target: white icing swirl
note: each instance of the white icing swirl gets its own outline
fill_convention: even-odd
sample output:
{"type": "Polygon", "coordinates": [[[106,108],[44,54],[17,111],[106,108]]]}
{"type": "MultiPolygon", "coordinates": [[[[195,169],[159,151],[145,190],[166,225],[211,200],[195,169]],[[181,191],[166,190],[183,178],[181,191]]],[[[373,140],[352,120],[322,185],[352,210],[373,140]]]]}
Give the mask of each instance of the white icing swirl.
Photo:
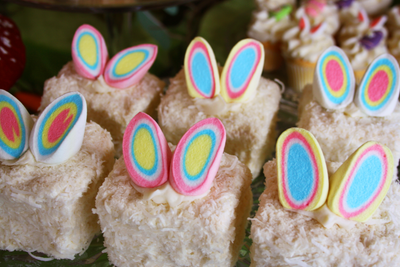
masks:
{"type": "MultiPolygon", "coordinates": [[[[368,67],[369,64],[378,56],[388,52],[385,39],[384,37],[379,44],[374,48],[369,50],[362,46],[360,42],[360,37],[353,37],[348,39],[343,43],[341,47],[348,57],[351,64],[354,70],[362,70],[368,67]]],[[[386,37],[387,32],[384,30],[384,36],[386,37]]]]}
{"type": "Polygon", "coordinates": [[[294,26],[294,22],[289,15],[283,18],[278,21],[275,17],[270,17],[266,10],[261,10],[253,14],[255,21],[251,26],[248,33],[249,37],[256,39],[263,42],[268,41],[272,43],[275,43],[280,41],[284,32],[289,28],[294,26]]]}
{"type": "MultiPolygon", "coordinates": [[[[308,16],[308,18],[310,22],[311,27],[316,26],[323,22],[327,23],[327,27],[324,29],[324,33],[328,35],[333,35],[336,33],[340,26],[339,17],[338,11],[336,5],[332,4],[326,4],[321,11],[322,12],[319,12],[317,16],[308,16]]],[[[296,15],[295,15],[298,20],[302,17],[306,15],[305,8],[306,7],[302,6],[296,11],[296,15]]]]}
{"type": "Polygon", "coordinates": [[[316,36],[312,36],[309,32],[300,30],[299,26],[297,26],[292,28],[285,32],[282,38],[284,42],[283,45],[283,52],[286,57],[292,59],[301,59],[310,62],[316,62],[318,58],[323,51],[329,47],[334,45],[334,41],[332,36],[324,33],[316,36]]]}
{"type": "Polygon", "coordinates": [[[355,21],[358,20],[357,18],[360,11],[362,7],[361,6],[359,2],[355,1],[353,1],[351,5],[349,7],[343,8],[339,10],[339,17],[340,23],[341,25],[345,25],[354,24],[355,21]]]}
{"type": "Polygon", "coordinates": [[[254,98],[256,94],[256,90],[253,90],[253,92],[246,101],[238,103],[228,103],[223,99],[221,95],[218,95],[211,99],[195,98],[193,98],[195,104],[199,109],[202,112],[207,115],[211,115],[211,116],[224,114],[228,111],[234,112],[238,112],[240,109],[243,103],[247,103],[252,101],[254,98]]]}
{"type": "Polygon", "coordinates": [[[113,87],[108,85],[105,81],[103,75],[101,75],[94,81],[87,82],[85,86],[83,86],[87,91],[95,93],[112,93],[116,91],[117,90],[128,90],[133,88],[137,85],[132,85],[129,87],[122,89],[113,87]]]}
{"type": "Polygon", "coordinates": [[[292,210],[288,209],[288,211],[296,212],[305,216],[310,217],[316,220],[326,228],[330,228],[335,224],[339,225],[341,227],[346,229],[350,229],[354,227],[356,224],[356,222],[340,217],[335,214],[328,208],[326,204],[325,203],[322,207],[316,210],[312,211],[296,210],[292,210]]]}
{"type": "Polygon", "coordinates": [[[205,193],[201,195],[195,196],[188,196],[182,195],[178,193],[173,189],[168,181],[164,184],[158,187],[154,188],[146,188],[140,187],[133,183],[131,179],[131,185],[139,192],[143,195],[143,200],[151,200],[158,204],[169,204],[170,207],[175,207],[179,205],[184,202],[191,202],[197,199],[201,199],[208,195],[209,190],[205,193]]]}

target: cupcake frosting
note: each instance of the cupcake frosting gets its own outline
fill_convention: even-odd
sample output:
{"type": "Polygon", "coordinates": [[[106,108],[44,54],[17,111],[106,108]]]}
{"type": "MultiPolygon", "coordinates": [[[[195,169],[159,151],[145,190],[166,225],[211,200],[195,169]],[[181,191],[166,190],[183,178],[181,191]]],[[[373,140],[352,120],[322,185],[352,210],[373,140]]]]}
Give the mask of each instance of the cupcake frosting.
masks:
{"type": "Polygon", "coordinates": [[[352,66],[354,70],[358,70],[365,69],[374,59],[380,55],[388,52],[387,48],[383,40],[377,45],[372,49],[368,49],[360,42],[360,38],[356,37],[352,37],[354,38],[350,38],[343,43],[341,47],[348,57],[352,66]]]}
{"type": "Polygon", "coordinates": [[[334,45],[334,41],[331,35],[327,34],[323,31],[318,33],[319,34],[314,34],[309,31],[300,28],[300,25],[292,28],[285,32],[282,38],[284,43],[283,46],[283,51],[286,58],[293,59],[299,59],[304,60],[310,62],[316,62],[318,58],[323,51],[329,47],[334,45]]]}
{"type": "MultiPolygon", "coordinates": [[[[291,27],[295,25],[289,13],[281,18],[278,16],[274,16],[272,12],[269,12],[265,10],[261,10],[253,14],[255,21],[251,26],[249,30],[248,35],[252,38],[259,40],[263,42],[265,41],[269,41],[273,43],[280,41],[284,32],[291,27]]],[[[283,8],[291,9],[292,7],[288,5],[280,7],[283,8]]]]}
{"type": "Polygon", "coordinates": [[[318,25],[325,22],[327,25],[324,31],[328,34],[332,35],[336,33],[340,25],[339,21],[338,8],[333,4],[326,3],[326,0],[307,0],[296,12],[296,17],[299,21],[301,17],[306,16],[309,18],[311,27],[318,25]]]}

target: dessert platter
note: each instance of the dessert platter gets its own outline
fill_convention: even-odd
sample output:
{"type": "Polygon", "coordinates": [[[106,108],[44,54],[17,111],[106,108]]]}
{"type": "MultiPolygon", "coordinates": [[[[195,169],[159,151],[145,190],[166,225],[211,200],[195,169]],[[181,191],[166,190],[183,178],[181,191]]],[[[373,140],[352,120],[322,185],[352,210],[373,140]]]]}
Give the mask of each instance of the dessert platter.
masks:
{"type": "MultiPolygon", "coordinates": [[[[368,14],[363,1],[340,1],[308,0],[297,6],[292,0],[274,1],[257,0],[258,7],[248,36],[232,46],[224,66],[217,61],[212,47],[205,38],[195,37],[187,47],[181,70],[167,81],[149,73],[159,50],[155,44],[142,44],[126,48],[109,58],[106,42],[98,30],[87,23],[77,28],[71,44],[72,61],[65,64],[58,74],[45,82],[38,114],[29,114],[23,103],[7,91],[21,73],[20,65],[16,66],[0,95],[0,262],[8,266],[355,266],[395,266],[400,264],[400,214],[397,210],[400,200],[398,165],[400,158],[400,68],[396,55],[389,52],[385,39],[396,36],[398,9],[375,8],[387,13],[368,14]],[[274,71],[280,71],[285,80],[275,80],[274,71]]],[[[0,26],[11,29],[17,26],[0,17],[0,26]]],[[[24,65],[24,57],[16,59],[10,56],[7,61],[24,65]]],[[[21,41],[9,38],[21,52],[21,41]]]]}

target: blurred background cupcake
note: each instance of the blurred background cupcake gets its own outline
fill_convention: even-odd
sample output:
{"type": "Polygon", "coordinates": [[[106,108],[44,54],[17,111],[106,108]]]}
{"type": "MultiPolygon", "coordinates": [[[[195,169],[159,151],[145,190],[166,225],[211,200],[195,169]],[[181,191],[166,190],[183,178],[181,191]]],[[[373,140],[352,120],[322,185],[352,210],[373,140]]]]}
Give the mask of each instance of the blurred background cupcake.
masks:
{"type": "Polygon", "coordinates": [[[310,23],[307,16],[303,16],[299,21],[297,26],[294,27],[285,32],[283,36],[282,49],[286,64],[288,79],[288,86],[297,92],[301,92],[305,85],[313,82],[314,70],[318,58],[323,51],[329,47],[335,44],[333,37],[324,31],[327,27],[327,23],[323,22],[318,25],[311,27],[310,23]]]}
{"type": "Polygon", "coordinates": [[[290,0],[285,0],[281,1],[257,1],[258,6],[258,10],[253,13],[253,22],[250,27],[248,32],[248,36],[260,41],[264,45],[265,53],[264,71],[273,71],[278,69],[282,66],[283,60],[280,47],[281,45],[281,39],[284,32],[295,25],[293,15],[294,5],[294,1],[290,0]]]}
{"type": "Polygon", "coordinates": [[[288,80],[288,86],[297,92],[301,92],[305,85],[313,82],[314,68],[318,58],[325,49],[336,44],[332,36],[336,33],[340,26],[337,8],[334,4],[330,4],[323,0],[310,0],[303,2],[301,6],[296,10],[295,17],[297,22],[295,26],[287,30],[282,37],[282,44],[281,48],[283,53],[286,65],[288,80]]]}
{"type": "Polygon", "coordinates": [[[357,16],[351,19],[348,19],[347,24],[343,25],[338,35],[338,43],[339,45],[347,55],[355,73],[356,82],[359,83],[369,65],[374,59],[380,55],[388,52],[386,42],[388,34],[387,30],[384,25],[388,17],[384,16],[381,16],[375,19],[371,20],[364,9],[362,7],[357,16]]]}

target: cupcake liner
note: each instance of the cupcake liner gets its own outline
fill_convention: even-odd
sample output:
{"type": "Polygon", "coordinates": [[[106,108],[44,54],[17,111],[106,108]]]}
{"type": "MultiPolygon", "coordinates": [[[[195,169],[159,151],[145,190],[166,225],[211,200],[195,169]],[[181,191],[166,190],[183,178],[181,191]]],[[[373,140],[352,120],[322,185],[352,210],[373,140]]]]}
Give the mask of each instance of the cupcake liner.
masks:
{"type": "Polygon", "coordinates": [[[366,71],[366,67],[365,69],[358,70],[354,70],[354,73],[357,86],[358,85],[360,84],[363,77],[366,71]]]}
{"type": "Polygon", "coordinates": [[[275,42],[275,43],[268,41],[266,41],[262,42],[265,52],[264,71],[271,71],[278,70],[282,65],[284,59],[283,58],[281,52],[280,46],[280,42],[275,42]]]}
{"type": "Polygon", "coordinates": [[[310,62],[299,59],[294,59],[296,60],[286,60],[287,71],[288,79],[288,83],[289,87],[293,88],[295,91],[300,93],[303,89],[305,85],[314,83],[313,82],[314,71],[316,63],[317,62],[310,62]]]}

